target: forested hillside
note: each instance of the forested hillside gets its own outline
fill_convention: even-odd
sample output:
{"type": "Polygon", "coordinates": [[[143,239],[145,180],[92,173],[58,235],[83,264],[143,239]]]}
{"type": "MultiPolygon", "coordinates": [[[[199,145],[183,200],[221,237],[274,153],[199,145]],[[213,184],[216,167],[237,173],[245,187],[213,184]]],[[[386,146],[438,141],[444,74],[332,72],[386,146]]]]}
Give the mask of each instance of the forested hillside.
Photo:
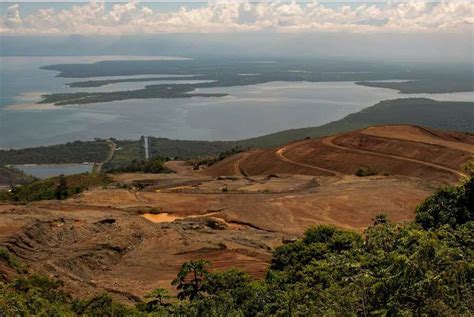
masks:
{"type": "Polygon", "coordinates": [[[72,163],[95,162],[100,162],[105,161],[110,152],[110,145],[103,140],[85,142],[79,141],[69,142],[64,144],[20,149],[0,150],[0,166],[11,164],[49,164],[72,163]]]}

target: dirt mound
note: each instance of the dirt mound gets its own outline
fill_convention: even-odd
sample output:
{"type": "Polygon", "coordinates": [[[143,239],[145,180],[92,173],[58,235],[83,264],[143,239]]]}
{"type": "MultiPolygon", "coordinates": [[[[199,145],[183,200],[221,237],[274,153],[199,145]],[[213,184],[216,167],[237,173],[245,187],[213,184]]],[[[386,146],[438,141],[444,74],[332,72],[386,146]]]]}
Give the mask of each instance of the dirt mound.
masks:
{"type": "Polygon", "coordinates": [[[221,219],[206,218],[184,219],[171,223],[154,223],[136,214],[112,209],[105,211],[100,208],[88,207],[86,211],[80,208],[68,212],[68,203],[60,208],[55,208],[59,205],[44,203],[40,206],[19,207],[0,214],[1,223],[11,223],[15,225],[16,231],[1,234],[0,245],[8,250],[23,262],[28,264],[30,272],[35,272],[63,280],[67,290],[80,296],[88,296],[106,291],[123,300],[135,301],[154,288],[163,287],[172,290],[170,282],[176,275],[183,263],[192,259],[201,258],[211,260],[215,269],[235,267],[247,270],[252,275],[262,277],[267,267],[271,249],[281,241],[283,234],[262,231],[246,226],[235,228],[230,227],[221,219]]]}
{"type": "Polygon", "coordinates": [[[375,127],[325,138],[305,140],[292,143],[276,149],[263,150],[244,153],[228,158],[205,171],[209,175],[237,175],[236,171],[249,176],[281,173],[329,176],[344,174],[354,175],[360,168],[369,168],[381,174],[390,175],[401,175],[445,183],[454,183],[463,175],[460,170],[462,165],[474,157],[474,137],[464,133],[439,131],[413,126],[396,125],[375,127]]]}

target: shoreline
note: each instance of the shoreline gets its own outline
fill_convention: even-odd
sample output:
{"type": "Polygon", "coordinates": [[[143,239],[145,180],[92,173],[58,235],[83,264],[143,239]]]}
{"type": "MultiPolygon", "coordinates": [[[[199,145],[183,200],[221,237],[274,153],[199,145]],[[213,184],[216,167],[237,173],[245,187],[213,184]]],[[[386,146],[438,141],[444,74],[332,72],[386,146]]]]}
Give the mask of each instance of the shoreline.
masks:
{"type": "Polygon", "coordinates": [[[6,106],[4,109],[8,111],[33,111],[52,110],[56,110],[61,109],[64,107],[62,106],[55,105],[52,103],[39,104],[35,103],[28,103],[26,104],[14,104],[6,106]]]}
{"type": "Polygon", "coordinates": [[[89,162],[86,162],[82,163],[63,163],[53,164],[55,163],[49,164],[10,164],[6,166],[19,167],[61,167],[80,166],[92,166],[100,163],[89,162]]]}

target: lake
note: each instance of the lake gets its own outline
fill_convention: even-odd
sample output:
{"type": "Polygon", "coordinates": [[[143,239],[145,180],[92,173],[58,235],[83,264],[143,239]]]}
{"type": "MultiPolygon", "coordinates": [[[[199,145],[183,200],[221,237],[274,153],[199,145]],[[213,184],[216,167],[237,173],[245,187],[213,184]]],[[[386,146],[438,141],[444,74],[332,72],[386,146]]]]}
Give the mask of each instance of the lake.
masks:
{"type": "MultiPolygon", "coordinates": [[[[220,140],[232,140],[252,137],[288,129],[322,125],[372,105],[382,100],[411,97],[426,97],[438,100],[474,101],[474,93],[424,94],[408,95],[389,89],[359,86],[351,82],[274,82],[249,86],[198,89],[200,93],[226,93],[230,95],[222,98],[191,98],[130,100],[62,107],[35,104],[43,93],[84,91],[84,88],[70,88],[66,84],[76,81],[115,78],[111,77],[91,78],[59,78],[54,71],[39,70],[41,66],[64,63],[76,63],[115,59],[151,59],[143,57],[128,57],[0,57],[0,148],[15,148],[60,143],[76,140],[90,140],[98,137],[102,138],[137,139],[142,135],[179,139],[220,140]]],[[[96,87],[86,91],[102,91],[138,89],[152,82],[132,82],[96,87]]],[[[189,74],[184,80],[191,83],[198,79],[189,74]]],[[[136,76],[121,76],[116,78],[135,78],[136,76]]]]}

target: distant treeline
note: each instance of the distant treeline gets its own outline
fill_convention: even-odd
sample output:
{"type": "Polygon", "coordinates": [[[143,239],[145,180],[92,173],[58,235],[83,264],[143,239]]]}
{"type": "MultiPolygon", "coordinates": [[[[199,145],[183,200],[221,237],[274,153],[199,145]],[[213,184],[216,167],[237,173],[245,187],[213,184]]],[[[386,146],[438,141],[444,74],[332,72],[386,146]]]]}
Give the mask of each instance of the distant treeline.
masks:
{"type": "Polygon", "coordinates": [[[137,160],[135,159],[126,165],[122,166],[118,166],[113,169],[109,165],[107,172],[114,173],[169,173],[172,171],[164,166],[164,163],[170,159],[157,156],[147,160],[137,160]]]}
{"type": "Polygon", "coordinates": [[[430,79],[396,82],[386,81],[388,82],[356,82],[356,84],[370,87],[387,88],[398,90],[402,93],[442,93],[461,92],[474,91],[474,82],[472,79],[468,78],[453,80],[453,78],[437,78],[435,79],[430,79]]]}
{"type": "Polygon", "coordinates": [[[61,164],[72,163],[95,162],[101,162],[107,159],[111,149],[109,144],[103,140],[99,140],[95,141],[86,141],[88,142],[78,141],[70,142],[63,144],[20,149],[0,150],[0,166],[15,164],[61,164]]]}
{"type": "MultiPolygon", "coordinates": [[[[181,140],[174,140],[163,138],[158,138],[150,137],[149,142],[150,156],[174,159],[184,159],[210,157],[214,157],[224,152],[232,150],[236,146],[234,141],[203,141],[181,140]]],[[[145,154],[143,137],[137,141],[126,140],[128,141],[113,140],[117,144],[117,149],[112,159],[103,166],[103,171],[118,171],[128,169],[132,161],[139,162],[144,160],[145,154]]]]}
{"type": "Polygon", "coordinates": [[[25,203],[43,200],[60,200],[68,198],[83,191],[95,186],[102,186],[107,184],[111,181],[108,177],[102,174],[90,173],[85,173],[68,176],[62,176],[64,175],[43,180],[37,180],[25,185],[17,186],[13,186],[9,192],[0,192],[0,201],[8,202],[25,203]]]}
{"type": "Polygon", "coordinates": [[[229,150],[222,152],[215,156],[210,156],[202,158],[188,160],[188,161],[191,165],[196,166],[205,165],[209,167],[225,159],[226,158],[244,151],[241,147],[236,147],[229,150]]]}

